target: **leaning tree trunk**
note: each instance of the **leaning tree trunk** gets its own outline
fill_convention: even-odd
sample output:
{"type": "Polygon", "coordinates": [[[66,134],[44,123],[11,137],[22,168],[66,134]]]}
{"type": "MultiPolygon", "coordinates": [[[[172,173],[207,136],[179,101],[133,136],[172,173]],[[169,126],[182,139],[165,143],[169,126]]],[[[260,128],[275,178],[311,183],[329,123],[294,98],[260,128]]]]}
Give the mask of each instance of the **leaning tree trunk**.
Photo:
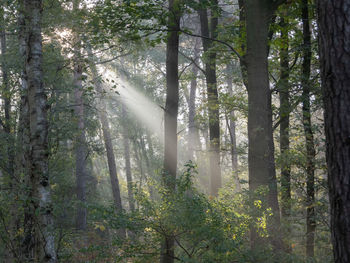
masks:
{"type": "MultiPolygon", "coordinates": [[[[95,89],[100,98],[98,102],[98,106],[100,122],[102,127],[102,131],[104,143],[106,150],[107,160],[112,191],[115,208],[117,213],[121,213],[123,210],[121,196],[116,164],[115,157],[112,140],[110,132],[110,128],[108,119],[106,106],[102,99],[104,93],[101,81],[98,74],[95,63],[94,65],[92,52],[90,47],[88,47],[89,63],[90,69],[91,71],[95,89]]],[[[125,229],[120,229],[117,234],[121,237],[125,237],[126,235],[125,229]]]]}
{"type": "MultiPolygon", "coordinates": [[[[272,122],[271,93],[268,76],[268,61],[267,57],[268,49],[268,42],[269,22],[276,7],[266,0],[247,0],[245,4],[247,41],[247,48],[246,61],[248,85],[248,138],[249,142],[248,149],[249,177],[249,189],[253,192],[264,186],[268,191],[266,205],[272,209],[273,215],[268,219],[267,226],[270,237],[270,241],[274,248],[278,250],[282,248],[280,229],[280,219],[278,199],[276,174],[275,170],[274,149],[272,122]]],[[[262,239],[259,237],[254,227],[251,232],[251,244],[253,248],[265,245],[262,239]]],[[[260,197],[262,201],[266,198],[260,197]]]]}
{"type": "Polygon", "coordinates": [[[41,34],[42,0],[25,0],[21,3],[23,8],[19,11],[24,12],[26,31],[26,37],[25,68],[28,87],[28,97],[30,145],[29,158],[30,170],[28,170],[30,195],[30,217],[34,219],[32,235],[28,237],[34,241],[34,261],[41,262],[56,262],[57,260],[55,248],[51,197],[50,190],[48,167],[48,143],[47,98],[44,87],[43,81],[42,58],[42,38],[41,34]]]}
{"type": "MultiPolygon", "coordinates": [[[[162,180],[165,188],[170,192],[175,192],[175,184],[177,168],[177,118],[178,114],[179,92],[178,58],[180,21],[180,0],[169,0],[169,9],[168,26],[169,32],[167,40],[166,57],[166,102],[164,116],[164,170],[162,174],[162,180]]],[[[160,262],[163,263],[170,263],[174,262],[174,237],[165,237],[162,244],[160,262]]]]}
{"type": "Polygon", "coordinates": [[[323,89],[325,122],[326,142],[327,148],[326,153],[328,168],[328,176],[330,207],[332,240],[333,246],[334,259],[336,263],[343,263],[350,262],[350,182],[350,138],[349,134],[350,126],[350,58],[348,41],[350,38],[350,23],[349,19],[350,15],[350,0],[318,0],[318,20],[320,32],[319,37],[321,70],[321,74],[323,89]]]}
{"type": "Polygon", "coordinates": [[[306,234],[306,257],[314,257],[314,244],[316,224],[315,219],[315,210],[314,206],[315,196],[314,176],[315,172],[315,154],[316,156],[311,118],[310,99],[310,82],[311,60],[312,53],[311,48],[311,37],[309,17],[308,0],[302,0],[303,40],[303,53],[302,76],[301,82],[303,90],[302,98],[303,102],[303,122],[306,145],[306,162],[307,184],[307,196],[306,205],[307,209],[306,226],[307,227],[306,234]]]}
{"type": "Polygon", "coordinates": [[[210,194],[216,197],[222,184],[221,179],[220,156],[220,124],[219,107],[216,72],[216,52],[213,50],[215,41],[209,40],[217,38],[218,14],[217,7],[218,9],[218,1],[214,0],[213,3],[214,7],[211,9],[210,28],[208,18],[207,9],[203,9],[199,10],[201,29],[203,48],[206,56],[205,61],[205,73],[207,88],[209,124],[210,150],[209,148],[210,179],[210,194]]]}

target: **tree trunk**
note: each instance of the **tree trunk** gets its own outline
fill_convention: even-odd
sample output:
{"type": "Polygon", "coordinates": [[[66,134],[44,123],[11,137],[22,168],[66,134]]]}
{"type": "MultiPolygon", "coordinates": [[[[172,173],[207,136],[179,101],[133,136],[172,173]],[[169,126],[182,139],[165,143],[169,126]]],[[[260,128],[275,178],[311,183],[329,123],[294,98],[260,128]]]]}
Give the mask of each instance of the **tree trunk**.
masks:
{"type": "MultiPolygon", "coordinates": [[[[286,225],[285,230],[283,233],[288,244],[290,236],[291,228],[289,227],[290,221],[289,221],[291,210],[291,168],[289,159],[290,139],[289,137],[290,121],[289,76],[289,54],[288,23],[282,16],[280,19],[281,35],[280,62],[280,78],[278,83],[278,87],[280,104],[279,112],[280,118],[280,141],[281,163],[281,213],[282,219],[286,225]]],[[[292,248],[288,245],[288,252],[292,248]]]]}
{"type": "Polygon", "coordinates": [[[127,125],[127,113],[124,105],[121,105],[122,109],[123,129],[123,142],[124,150],[125,166],[125,170],[127,182],[128,194],[128,198],[130,212],[135,210],[135,204],[133,194],[133,183],[131,171],[130,155],[129,134],[128,128],[127,125]]]}
{"type": "MultiPolygon", "coordinates": [[[[198,68],[196,65],[192,65],[192,74],[193,74],[190,85],[190,93],[188,107],[189,105],[189,122],[188,126],[189,130],[188,141],[189,156],[189,160],[195,161],[194,160],[194,153],[200,146],[199,135],[196,120],[195,118],[196,114],[196,96],[197,86],[198,68]]],[[[196,38],[196,40],[194,50],[194,57],[195,61],[198,61],[197,57],[199,56],[199,38],[196,38]]]]}
{"type": "Polygon", "coordinates": [[[4,127],[3,127],[6,134],[7,160],[7,164],[6,171],[9,176],[10,180],[10,186],[11,188],[13,183],[14,169],[14,148],[13,135],[11,131],[11,121],[10,117],[11,111],[11,98],[9,82],[8,74],[7,61],[7,45],[5,27],[5,19],[4,8],[0,8],[0,22],[1,28],[0,33],[1,55],[1,60],[2,82],[2,88],[1,93],[4,104],[4,110],[5,116],[4,127]]]}
{"type": "Polygon", "coordinates": [[[216,72],[216,53],[213,49],[215,43],[207,38],[215,39],[217,36],[218,16],[218,12],[216,9],[219,3],[215,0],[213,2],[214,6],[211,10],[210,25],[210,30],[209,27],[208,15],[206,9],[199,10],[201,29],[203,47],[204,52],[207,57],[205,60],[205,73],[207,88],[208,105],[209,125],[210,148],[209,151],[210,175],[210,194],[216,197],[221,186],[220,150],[220,125],[219,106],[217,85],[216,72]]]}
{"type": "MultiPolygon", "coordinates": [[[[166,53],[166,102],[164,116],[164,170],[162,174],[163,185],[171,192],[175,191],[175,184],[177,168],[177,121],[179,97],[179,86],[178,63],[179,38],[180,22],[180,0],[169,0],[169,8],[168,27],[169,31],[168,35],[166,53]]],[[[174,237],[166,237],[162,245],[160,261],[162,263],[170,263],[174,262],[174,237]]]]}
{"type": "MultiPolygon", "coordinates": [[[[249,142],[248,151],[249,175],[249,189],[253,192],[264,186],[268,191],[267,198],[267,206],[271,208],[273,215],[268,219],[267,226],[270,237],[270,241],[274,248],[278,250],[282,247],[280,231],[280,221],[276,175],[275,171],[274,150],[272,123],[271,94],[268,75],[268,61],[267,57],[268,43],[267,44],[270,17],[272,16],[274,9],[268,1],[256,0],[247,0],[245,6],[246,16],[247,46],[246,63],[248,76],[248,138],[249,142]]],[[[253,248],[265,245],[263,241],[257,234],[256,229],[252,229],[251,234],[251,244],[253,248]]],[[[262,201],[265,198],[260,197],[262,201]]]]}
{"type": "MultiPolygon", "coordinates": [[[[30,183],[30,165],[29,161],[30,137],[29,125],[30,127],[29,117],[28,94],[28,81],[26,69],[26,52],[27,48],[26,33],[26,20],[24,3],[22,0],[19,4],[19,15],[18,19],[19,25],[19,52],[22,58],[21,62],[23,65],[21,71],[21,87],[20,92],[21,96],[20,107],[20,112],[16,143],[16,160],[19,169],[16,172],[16,176],[24,175],[24,184],[28,187],[23,194],[29,201],[32,195],[32,191],[29,187],[30,183]]],[[[34,217],[31,205],[24,205],[23,237],[21,237],[21,249],[19,257],[23,262],[34,258],[34,230],[33,226],[34,222],[34,217]]]]}
{"type": "Polygon", "coordinates": [[[315,169],[315,154],[316,156],[314,141],[311,118],[310,99],[310,82],[311,60],[312,53],[311,48],[311,37],[309,17],[308,0],[302,0],[303,40],[303,53],[302,76],[302,80],[301,82],[303,90],[302,98],[303,100],[303,122],[306,145],[306,161],[307,183],[307,196],[306,205],[307,209],[306,228],[307,226],[306,235],[306,257],[314,257],[314,240],[316,224],[315,219],[315,211],[314,207],[315,195],[314,179],[315,169]]]}
{"type": "MultiPolygon", "coordinates": [[[[114,202],[117,213],[119,213],[123,211],[120,189],[119,182],[117,174],[117,169],[115,159],[115,157],[108,119],[107,114],[106,106],[102,99],[104,93],[98,73],[95,65],[93,59],[93,55],[89,46],[87,50],[89,57],[89,64],[93,79],[95,88],[97,93],[100,97],[98,104],[99,115],[102,128],[103,138],[106,151],[109,174],[114,202]]],[[[121,237],[125,237],[126,233],[124,229],[120,229],[118,233],[121,237]]]]}
{"type": "Polygon", "coordinates": [[[48,133],[47,110],[47,99],[43,83],[42,58],[42,38],[41,34],[42,0],[23,0],[23,9],[25,18],[26,32],[26,45],[25,68],[28,86],[28,98],[30,142],[29,163],[30,163],[29,178],[30,183],[29,187],[31,196],[30,202],[31,212],[30,216],[34,219],[34,233],[31,237],[34,241],[35,246],[34,253],[34,261],[47,262],[57,262],[54,242],[52,207],[49,181],[48,164],[48,133]]]}
{"type": "Polygon", "coordinates": [[[322,83],[323,87],[326,141],[327,148],[326,153],[328,168],[328,176],[332,238],[334,258],[336,263],[341,263],[350,262],[350,182],[350,139],[349,135],[350,125],[350,76],[349,72],[350,64],[349,49],[348,41],[350,38],[349,23],[350,11],[350,0],[339,0],[335,1],[327,0],[320,0],[318,3],[318,20],[320,32],[319,36],[321,71],[322,83]]]}
{"type": "Polygon", "coordinates": [[[87,224],[86,194],[86,186],[87,176],[86,165],[87,151],[85,130],[84,109],[83,97],[82,76],[82,64],[78,61],[80,52],[76,54],[74,69],[74,84],[75,114],[77,121],[78,135],[76,141],[75,149],[76,157],[76,174],[77,198],[80,203],[78,204],[76,220],[76,225],[77,229],[82,230],[86,230],[87,224]]]}
{"type": "MultiPolygon", "coordinates": [[[[233,109],[230,113],[229,124],[228,122],[229,126],[230,144],[231,158],[232,170],[236,187],[236,191],[239,192],[241,191],[241,187],[239,179],[238,168],[238,154],[237,150],[236,133],[235,111],[233,109]]],[[[233,82],[232,78],[233,70],[233,66],[231,63],[227,65],[227,78],[228,92],[231,97],[233,96],[233,82]]]]}

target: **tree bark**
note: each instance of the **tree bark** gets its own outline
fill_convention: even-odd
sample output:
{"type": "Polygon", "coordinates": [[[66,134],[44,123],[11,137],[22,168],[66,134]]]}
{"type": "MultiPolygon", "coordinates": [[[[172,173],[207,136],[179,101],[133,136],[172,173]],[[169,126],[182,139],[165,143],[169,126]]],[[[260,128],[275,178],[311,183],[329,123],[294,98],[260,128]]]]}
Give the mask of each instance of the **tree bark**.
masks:
{"type": "Polygon", "coordinates": [[[348,43],[350,38],[350,23],[349,19],[350,15],[350,0],[339,0],[335,1],[327,0],[318,0],[318,7],[319,39],[321,70],[321,74],[323,89],[325,122],[326,142],[327,147],[326,154],[328,169],[328,176],[330,207],[332,240],[333,245],[334,261],[338,263],[350,262],[350,182],[350,138],[349,134],[350,126],[350,56],[349,47],[348,43]]]}
{"type": "Polygon", "coordinates": [[[29,158],[30,168],[29,172],[30,206],[30,216],[36,222],[32,225],[34,234],[30,236],[34,241],[35,248],[34,251],[34,261],[47,262],[57,262],[57,258],[55,248],[52,209],[48,168],[48,140],[47,99],[43,83],[42,56],[42,39],[41,32],[42,10],[42,0],[24,0],[22,3],[25,19],[26,32],[25,35],[26,47],[25,66],[28,88],[29,131],[30,133],[30,147],[29,158]]]}
{"type": "MultiPolygon", "coordinates": [[[[273,13],[274,8],[269,1],[261,0],[247,0],[245,4],[246,17],[247,45],[246,64],[247,68],[248,88],[248,137],[249,143],[248,148],[249,178],[249,189],[253,192],[262,187],[268,189],[267,200],[267,206],[271,208],[273,215],[268,219],[267,226],[270,237],[270,241],[274,248],[278,250],[282,249],[282,244],[280,230],[280,219],[275,168],[272,122],[271,93],[269,85],[268,64],[267,54],[268,46],[267,42],[269,29],[269,22],[273,13]]],[[[251,231],[251,241],[252,249],[264,245],[262,240],[257,233],[254,227],[251,231]]],[[[260,197],[262,201],[265,198],[260,197]]]]}
{"type": "Polygon", "coordinates": [[[315,210],[314,206],[315,196],[314,176],[315,172],[315,157],[316,155],[314,143],[314,139],[312,127],[310,103],[310,88],[311,84],[310,82],[311,60],[312,55],[311,46],[311,37],[309,15],[308,2],[307,0],[302,0],[303,39],[303,53],[302,76],[302,80],[301,82],[303,90],[302,98],[303,102],[303,122],[306,147],[306,162],[307,184],[307,196],[306,205],[307,209],[306,226],[307,227],[306,234],[306,257],[314,257],[314,244],[316,224],[315,217],[315,210]]]}
{"type": "MultiPolygon", "coordinates": [[[[169,8],[168,27],[169,31],[166,48],[166,101],[164,115],[164,163],[163,161],[164,170],[162,176],[163,183],[166,189],[170,192],[175,192],[175,184],[177,168],[177,118],[178,114],[179,92],[178,56],[179,44],[180,16],[180,0],[168,0],[169,8]]],[[[174,262],[174,237],[166,237],[162,244],[160,262],[163,263],[170,263],[174,262]]]]}
{"type": "Polygon", "coordinates": [[[218,1],[214,0],[211,10],[210,23],[210,29],[208,18],[207,9],[199,10],[201,29],[201,33],[204,38],[202,38],[203,49],[207,57],[205,61],[205,73],[207,88],[208,105],[209,125],[210,148],[209,151],[210,175],[210,191],[211,195],[216,196],[218,195],[218,191],[222,184],[221,179],[220,156],[220,124],[219,107],[216,72],[216,52],[213,50],[214,46],[214,42],[208,38],[214,39],[217,38],[218,15],[218,1]]]}

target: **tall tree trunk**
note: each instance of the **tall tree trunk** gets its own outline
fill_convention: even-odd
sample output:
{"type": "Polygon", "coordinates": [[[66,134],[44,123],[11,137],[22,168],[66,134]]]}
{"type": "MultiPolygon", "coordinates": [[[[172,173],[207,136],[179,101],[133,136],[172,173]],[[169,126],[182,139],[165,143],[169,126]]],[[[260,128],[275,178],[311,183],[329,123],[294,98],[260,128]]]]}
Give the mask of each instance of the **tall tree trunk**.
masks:
{"type": "MultiPolygon", "coordinates": [[[[166,102],[164,116],[164,170],[162,176],[164,186],[171,192],[175,191],[175,184],[177,168],[177,118],[178,114],[179,92],[178,58],[180,21],[180,0],[168,0],[169,8],[168,27],[169,31],[166,48],[166,102]]],[[[166,237],[162,245],[160,261],[162,263],[170,263],[174,262],[174,237],[166,237]]]]}
{"type": "MultiPolygon", "coordinates": [[[[282,233],[285,235],[285,239],[288,243],[291,229],[289,226],[290,222],[289,219],[291,211],[291,168],[289,158],[290,139],[289,136],[290,119],[289,78],[289,50],[288,27],[288,23],[283,16],[280,18],[281,36],[280,61],[280,78],[278,83],[278,87],[280,104],[279,112],[280,118],[280,141],[281,163],[281,213],[282,219],[286,225],[285,231],[282,233]]],[[[288,250],[292,249],[288,244],[288,250]]]]}
{"type": "Polygon", "coordinates": [[[318,20],[320,32],[319,36],[321,71],[321,75],[323,88],[325,121],[326,141],[327,148],[326,153],[328,168],[328,177],[332,238],[334,258],[336,263],[341,263],[350,262],[350,183],[350,142],[349,138],[350,110],[350,76],[349,72],[350,64],[348,45],[348,39],[350,39],[349,23],[350,11],[350,0],[339,0],[335,1],[327,0],[318,0],[318,20]]]}
{"type": "Polygon", "coordinates": [[[315,154],[316,156],[311,118],[310,99],[310,82],[311,60],[312,53],[311,48],[311,37],[309,16],[308,1],[306,0],[302,0],[302,10],[303,32],[303,53],[302,76],[302,80],[301,82],[303,90],[302,98],[303,100],[303,122],[306,145],[306,161],[307,183],[307,196],[306,205],[307,209],[306,226],[307,227],[306,234],[306,257],[314,257],[314,240],[316,224],[315,219],[315,207],[314,209],[315,193],[314,179],[315,169],[315,154]]]}
{"type": "MultiPolygon", "coordinates": [[[[230,113],[229,124],[228,122],[229,127],[230,143],[231,158],[232,170],[236,187],[236,191],[240,192],[241,191],[241,187],[239,179],[238,168],[238,154],[237,150],[236,133],[236,121],[235,112],[233,109],[230,113]]],[[[232,63],[228,63],[230,64],[227,64],[227,80],[228,92],[231,97],[233,96],[233,82],[232,77],[233,71],[233,67],[232,63]]]]}
{"type": "MultiPolygon", "coordinates": [[[[78,133],[75,144],[76,164],[76,192],[79,203],[77,208],[76,223],[77,229],[85,231],[87,226],[86,190],[88,177],[87,172],[87,149],[85,125],[84,111],[83,90],[82,80],[83,76],[83,63],[81,60],[81,53],[82,43],[78,32],[74,32],[73,38],[74,42],[74,58],[73,56],[74,77],[73,83],[74,89],[74,95],[75,105],[74,110],[77,121],[77,129],[78,133]]],[[[79,8],[80,0],[73,0],[73,10],[78,12],[79,8]]],[[[76,28],[72,29],[76,31],[76,28]]]]}
{"type": "Polygon", "coordinates": [[[121,105],[122,109],[123,129],[123,142],[124,150],[125,166],[125,170],[127,182],[128,194],[128,198],[130,212],[135,210],[135,204],[133,194],[133,183],[131,171],[130,154],[129,135],[129,131],[127,125],[127,113],[124,105],[121,105]]]}
{"type": "Polygon", "coordinates": [[[210,29],[209,26],[208,15],[206,9],[199,10],[201,29],[203,49],[207,57],[205,61],[205,73],[207,88],[208,105],[209,125],[210,147],[209,152],[210,174],[210,191],[211,195],[216,196],[221,185],[220,151],[220,124],[219,107],[216,72],[216,52],[213,50],[215,41],[209,40],[217,38],[218,15],[218,1],[214,0],[211,10],[210,23],[210,29]]]}
{"type": "MultiPolygon", "coordinates": [[[[195,118],[196,114],[196,98],[197,86],[198,68],[196,65],[192,65],[192,73],[193,75],[190,84],[190,93],[188,107],[189,105],[189,122],[188,126],[189,130],[188,144],[189,152],[189,160],[194,160],[194,153],[200,146],[199,135],[196,120],[195,118]]],[[[194,50],[194,57],[195,61],[198,61],[197,57],[199,56],[199,38],[196,38],[196,40],[194,50]]]]}
{"type": "Polygon", "coordinates": [[[74,69],[74,88],[75,110],[75,115],[77,119],[78,131],[78,135],[76,141],[75,149],[76,157],[76,178],[77,194],[77,198],[79,202],[77,209],[76,224],[77,229],[82,230],[86,230],[87,224],[86,194],[86,190],[87,172],[86,168],[87,150],[85,129],[84,110],[83,94],[82,77],[82,66],[79,58],[80,50],[76,54],[74,69]]]}
{"type": "MultiPolygon", "coordinates": [[[[117,169],[113,147],[113,146],[107,114],[106,106],[102,99],[104,93],[102,85],[95,64],[94,64],[92,52],[90,47],[88,47],[89,64],[92,75],[93,80],[95,89],[100,98],[98,102],[98,106],[100,122],[102,127],[103,138],[106,151],[109,174],[114,202],[117,213],[119,213],[123,211],[120,189],[119,182],[117,174],[117,169]]],[[[125,237],[126,233],[124,229],[119,229],[118,233],[120,237],[125,237]]]]}
{"type": "MultiPolygon", "coordinates": [[[[275,8],[272,3],[266,0],[247,0],[245,4],[246,18],[247,46],[246,63],[248,76],[248,137],[249,143],[248,148],[249,178],[249,188],[252,192],[262,187],[268,188],[267,200],[267,204],[272,210],[273,215],[268,218],[267,226],[270,237],[270,241],[274,248],[278,250],[282,247],[280,228],[280,220],[276,177],[274,155],[274,149],[272,121],[271,94],[268,75],[268,61],[267,57],[268,43],[269,22],[275,8]]],[[[262,240],[258,235],[256,229],[253,228],[251,232],[251,243],[253,248],[264,245],[262,240]]]]}
{"type": "MultiPolygon", "coordinates": [[[[21,81],[21,85],[20,92],[21,96],[20,105],[20,112],[16,143],[16,160],[19,169],[16,170],[16,176],[24,175],[24,182],[28,187],[30,184],[30,165],[29,161],[30,137],[29,125],[30,127],[29,116],[28,93],[28,81],[26,69],[26,52],[27,48],[26,33],[26,23],[24,2],[22,0],[19,4],[19,15],[18,19],[19,27],[19,52],[22,58],[21,81]]],[[[34,245],[34,216],[32,212],[32,206],[24,205],[23,237],[21,241],[21,249],[19,257],[22,261],[28,260],[34,258],[34,253],[33,249],[34,245]]],[[[32,193],[30,189],[26,189],[23,194],[30,201],[32,193]]]]}
{"type": "Polygon", "coordinates": [[[28,100],[29,118],[30,144],[29,161],[30,165],[29,176],[30,185],[29,186],[31,197],[30,201],[31,213],[31,217],[34,218],[34,233],[31,237],[34,241],[35,246],[34,253],[34,261],[47,262],[57,262],[57,258],[55,248],[51,198],[49,181],[48,164],[48,135],[47,106],[47,99],[43,83],[42,56],[42,39],[41,32],[42,0],[25,0],[21,3],[24,8],[19,11],[24,11],[26,29],[26,45],[25,68],[28,86],[28,100]]]}

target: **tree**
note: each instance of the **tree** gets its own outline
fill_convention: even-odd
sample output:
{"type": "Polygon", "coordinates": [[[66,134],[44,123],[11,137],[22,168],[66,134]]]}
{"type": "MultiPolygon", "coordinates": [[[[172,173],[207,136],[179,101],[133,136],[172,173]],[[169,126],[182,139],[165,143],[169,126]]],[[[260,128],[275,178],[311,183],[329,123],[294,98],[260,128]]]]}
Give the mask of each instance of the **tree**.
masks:
{"type": "MultiPolygon", "coordinates": [[[[168,26],[169,32],[166,44],[166,101],[164,113],[164,169],[162,177],[164,185],[169,192],[175,192],[175,186],[177,167],[177,121],[179,97],[178,59],[179,41],[181,2],[180,0],[169,0],[169,9],[168,26]]],[[[174,260],[174,237],[165,237],[165,241],[162,245],[161,258],[160,263],[172,263],[174,260]]]]}
{"type": "Polygon", "coordinates": [[[307,257],[314,257],[314,244],[316,224],[315,219],[315,159],[316,153],[314,143],[314,138],[311,119],[310,96],[310,91],[311,85],[310,81],[311,61],[312,56],[311,43],[311,37],[309,15],[308,0],[303,0],[302,5],[303,38],[303,53],[302,76],[302,80],[301,80],[303,91],[302,97],[303,103],[303,122],[306,147],[306,162],[307,184],[307,200],[306,204],[307,208],[306,228],[306,253],[307,257]]]}
{"type": "Polygon", "coordinates": [[[75,113],[77,120],[77,129],[78,133],[76,141],[75,149],[76,157],[76,175],[77,197],[80,203],[78,204],[77,211],[76,223],[77,229],[82,230],[86,230],[87,224],[86,194],[87,172],[86,164],[87,154],[86,136],[85,129],[84,111],[83,92],[83,87],[82,83],[83,75],[83,66],[80,60],[81,52],[80,53],[81,46],[81,42],[78,38],[75,46],[74,71],[74,81],[73,83],[74,87],[75,113]]]}
{"type": "MultiPolygon", "coordinates": [[[[199,149],[200,145],[199,136],[196,118],[195,119],[196,113],[196,97],[197,87],[198,69],[197,65],[193,64],[192,67],[192,78],[190,82],[190,92],[188,100],[188,106],[189,110],[188,117],[189,118],[188,123],[188,128],[189,132],[188,137],[188,142],[189,160],[194,160],[194,152],[199,149]]],[[[199,39],[198,37],[195,41],[194,52],[194,61],[198,63],[198,61],[197,57],[199,56],[200,49],[199,51],[199,39]]]]}
{"type": "Polygon", "coordinates": [[[216,53],[214,44],[218,34],[217,31],[219,15],[218,4],[216,0],[212,3],[210,19],[210,23],[209,25],[208,12],[206,8],[199,10],[202,40],[203,49],[206,57],[204,58],[206,83],[207,87],[208,111],[209,135],[210,139],[209,152],[210,174],[210,194],[214,196],[218,196],[218,191],[222,184],[221,179],[220,156],[220,124],[219,107],[218,94],[216,70],[216,53]]]}
{"type": "MultiPolygon", "coordinates": [[[[42,8],[42,0],[22,0],[21,5],[20,12],[23,12],[26,29],[25,34],[25,42],[26,46],[25,57],[25,67],[28,89],[27,95],[28,99],[29,127],[30,138],[29,145],[28,168],[27,173],[29,185],[29,199],[30,211],[28,215],[34,223],[31,225],[32,229],[25,238],[31,239],[25,242],[26,245],[34,246],[33,253],[35,261],[53,262],[57,261],[54,239],[52,209],[49,178],[48,163],[48,146],[47,141],[48,137],[47,106],[47,97],[43,83],[42,58],[42,38],[41,34],[42,8]]],[[[27,259],[31,261],[31,255],[29,254],[27,259]]]]}
{"type": "Polygon", "coordinates": [[[280,140],[281,162],[281,196],[282,194],[281,203],[281,215],[287,226],[285,233],[288,237],[290,230],[289,225],[289,221],[291,213],[291,167],[289,158],[290,142],[289,134],[290,126],[290,96],[289,77],[290,73],[289,64],[289,42],[288,18],[282,17],[280,18],[281,36],[280,59],[280,78],[278,83],[278,87],[280,104],[279,112],[280,118],[280,140]]]}
{"type": "MultiPolygon", "coordinates": [[[[106,151],[110,182],[115,206],[117,213],[121,213],[123,210],[122,202],[121,198],[119,182],[117,173],[117,169],[111,134],[109,123],[107,115],[107,109],[103,101],[104,91],[102,85],[101,80],[96,67],[95,63],[93,59],[93,55],[90,47],[87,48],[89,59],[89,63],[91,71],[95,89],[100,98],[98,102],[98,107],[100,122],[102,127],[102,131],[104,143],[106,151]]],[[[123,237],[125,236],[125,230],[121,230],[119,234],[123,237]]]]}
{"type": "Polygon", "coordinates": [[[124,148],[125,168],[125,172],[127,180],[128,195],[129,209],[132,211],[136,210],[135,209],[135,204],[133,194],[133,183],[131,171],[130,152],[129,136],[129,132],[127,124],[127,118],[128,118],[126,110],[124,105],[121,105],[122,116],[123,122],[123,144],[124,148]]]}
{"type": "Polygon", "coordinates": [[[350,209],[349,205],[350,187],[350,166],[349,120],[350,112],[350,95],[349,54],[347,46],[347,41],[350,37],[349,27],[350,7],[350,1],[346,0],[333,1],[329,0],[320,0],[317,5],[318,9],[319,37],[321,72],[323,91],[326,142],[327,148],[326,153],[328,168],[328,179],[330,206],[332,241],[333,245],[334,261],[338,263],[350,261],[350,209]]]}
{"type": "MultiPolygon", "coordinates": [[[[229,131],[230,143],[231,158],[232,170],[236,187],[236,191],[239,192],[241,191],[241,186],[239,178],[238,169],[238,153],[237,149],[236,130],[236,117],[235,110],[233,109],[226,118],[229,118],[229,122],[227,122],[228,127],[229,131]]],[[[231,97],[233,96],[233,83],[232,74],[234,74],[233,68],[233,64],[229,63],[227,66],[227,80],[228,92],[231,97]]]]}
{"type": "MultiPolygon", "coordinates": [[[[268,191],[267,198],[267,204],[272,210],[273,215],[269,220],[267,227],[271,236],[270,240],[273,246],[277,249],[281,249],[282,245],[280,233],[280,220],[276,177],[274,155],[274,148],[272,124],[271,93],[269,82],[268,63],[268,37],[271,18],[280,3],[263,0],[247,0],[245,4],[246,30],[246,46],[247,50],[245,60],[247,72],[248,92],[248,133],[249,147],[248,151],[249,173],[249,190],[255,191],[262,187],[266,187],[268,191]]],[[[262,244],[255,229],[251,229],[251,236],[252,247],[261,246],[262,244]]]]}

